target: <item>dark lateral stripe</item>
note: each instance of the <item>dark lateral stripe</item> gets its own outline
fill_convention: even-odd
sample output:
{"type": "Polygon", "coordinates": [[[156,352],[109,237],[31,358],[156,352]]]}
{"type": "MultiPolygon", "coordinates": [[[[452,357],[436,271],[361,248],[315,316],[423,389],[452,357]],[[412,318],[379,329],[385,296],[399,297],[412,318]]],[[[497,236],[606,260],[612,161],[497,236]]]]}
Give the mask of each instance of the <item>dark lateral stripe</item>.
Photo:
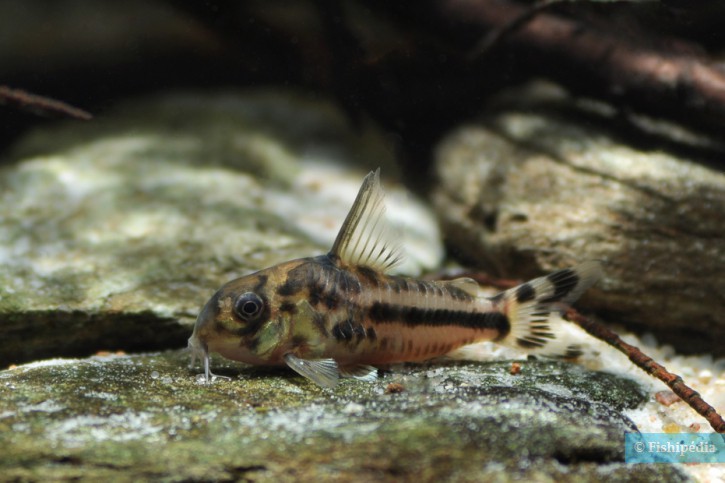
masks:
{"type": "Polygon", "coordinates": [[[579,283],[579,277],[576,272],[570,269],[563,269],[550,274],[546,278],[554,287],[554,294],[540,301],[544,303],[553,302],[561,300],[567,296],[579,283]]]}
{"type": "Polygon", "coordinates": [[[480,313],[442,309],[431,310],[412,307],[394,305],[377,302],[372,305],[368,314],[371,320],[380,323],[401,323],[409,327],[426,326],[456,326],[474,329],[494,329],[506,334],[510,331],[510,324],[506,315],[499,312],[488,312],[480,313]]]}

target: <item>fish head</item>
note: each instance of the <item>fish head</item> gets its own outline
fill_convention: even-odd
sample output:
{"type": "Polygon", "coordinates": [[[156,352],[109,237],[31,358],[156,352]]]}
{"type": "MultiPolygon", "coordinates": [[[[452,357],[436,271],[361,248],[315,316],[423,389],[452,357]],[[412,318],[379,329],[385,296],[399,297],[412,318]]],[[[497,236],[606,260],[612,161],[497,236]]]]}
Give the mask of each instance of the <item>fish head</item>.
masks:
{"type": "Polygon", "coordinates": [[[282,298],[275,289],[286,277],[288,272],[297,265],[298,261],[291,261],[230,281],[221,287],[207,302],[198,316],[189,344],[193,356],[208,357],[208,352],[217,352],[225,358],[253,364],[275,364],[282,363],[283,342],[288,334],[288,317],[280,308],[282,298]]]}

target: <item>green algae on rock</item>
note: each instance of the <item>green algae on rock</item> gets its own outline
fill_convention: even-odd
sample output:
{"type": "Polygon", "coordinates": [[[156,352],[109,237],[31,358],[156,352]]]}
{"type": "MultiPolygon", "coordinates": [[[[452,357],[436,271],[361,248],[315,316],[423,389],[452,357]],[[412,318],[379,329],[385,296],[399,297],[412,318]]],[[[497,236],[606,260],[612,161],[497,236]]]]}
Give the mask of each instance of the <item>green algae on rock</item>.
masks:
{"type": "Polygon", "coordinates": [[[510,363],[457,363],[400,366],[374,383],[345,380],[334,390],[322,389],[287,370],[244,367],[223,360],[215,363],[216,371],[233,378],[205,385],[186,366],[188,353],[181,351],[147,355],[95,357],[87,359],[42,361],[0,372],[0,444],[5,448],[0,458],[0,468],[5,478],[26,480],[111,478],[117,481],[250,479],[264,481],[321,480],[460,481],[492,477],[504,482],[521,480],[598,481],[606,476],[634,480],[665,478],[669,481],[687,480],[675,466],[623,464],[623,432],[637,430],[618,408],[637,404],[643,398],[626,379],[590,372],[563,362],[521,361],[522,369],[518,376],[509,375],[510,363]],[[401,393],[387,394],[385,388],[392,381],[404,387],[401,393]],[[623,403],[620,394],[633,395],[623,403]],[[538,387],[546,377],[551,377],[543,388],[538,387]]]}
{"type": "MultiPolygon", "coordinates": [[[[0,325],[0,366],[50,356],[86,354],[102,349],[145,349],[184,346],[194,319],[209,295],[226,281],[285,260],[323,253],[328,250],[367,169],[381,165],[387,179],[394,179],[395,169],[386,144],[372,132],[354,133],[347,125],[344,117],[332,104],[281,91],[256,91],[244,93],[178,94],[130,103],[89,124],[63,123],[32,132],[14,148],[9,164],[0,169],[0,325]]],[[[397,187],[391,190],[389,211],[410,246],[407,270],[412,273],[438,266],[443,254],[435,221],[429,211],[397,187]]]]}

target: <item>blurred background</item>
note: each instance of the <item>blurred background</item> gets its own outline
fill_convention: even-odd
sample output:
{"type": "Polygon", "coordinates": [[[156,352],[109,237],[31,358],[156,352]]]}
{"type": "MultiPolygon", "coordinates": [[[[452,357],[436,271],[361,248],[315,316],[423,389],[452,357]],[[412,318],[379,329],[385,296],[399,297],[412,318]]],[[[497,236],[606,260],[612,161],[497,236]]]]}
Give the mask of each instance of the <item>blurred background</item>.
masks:
{"type": "MultiPolygon", "coordinates": [[[[335,98],[354,127],[370,117],[382,126],[397,150],[398,158],[416,183],[430,164],[431,147],[450,126],[480,112],[485,101],[504,89],[538,77],[549,79],[576,95],[605,102],[618,114],[609,118],[614,127],[630,124],[637,113],[682,124],[701,135],[719,136],[725,124],[725,83],[712,64],[721,61],[725,39],[723,2],[649,1],[610,2],[600,1],[545,2],[488,0],[362,1],[351,0],[215,1],[130,0],[122,3],[85,0],[6,0],[0,3],[0,85],[61,101],[99,116],[121,98],[182,88],[206,88],[256,86],[294,86],[335,98]]],[[[4,92],[0,97],[0,153],[24,131],[48,117],[68,115],[4,92]]],[[[721,143],[714,152],[702,148],[698,153],[706,163],[720,157],[721,143]]],[[[648,137],[648,142],[673,144],[670,135],[660,139],[648,137]]]]}

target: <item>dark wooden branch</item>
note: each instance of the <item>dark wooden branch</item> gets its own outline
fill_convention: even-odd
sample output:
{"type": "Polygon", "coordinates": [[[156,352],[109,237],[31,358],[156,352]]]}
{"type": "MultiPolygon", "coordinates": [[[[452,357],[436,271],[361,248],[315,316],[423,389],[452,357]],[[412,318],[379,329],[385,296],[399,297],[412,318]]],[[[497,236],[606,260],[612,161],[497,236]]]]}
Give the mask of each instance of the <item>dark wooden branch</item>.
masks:
{"type": "Polygon", "coordinates": [[[22,109],[37,112],[44,114],[52,114],[61,115],[80,120],[90,120],[93,116],[88,112],[70,105],[64,102],[50,98],[30,93],[26,91],[11,88],[0,84],[0,104],[7,104],[17,106],[22,109]]]}
{"type": "Polygon", "coordinates": [[[573,309],[569,309],[565,315],[565,319],[575,323],[581,327],[588,333],[594,337],[605,342],[626,355],[635,365],[654,377],[662,381],[669,386],[672,391],[709,422],[713,429],[719,433],[725,433],[725,421],[710,404],[703,400],[699,394],[684,383],[681,377],[668,371],[665,367],[659,364],[636,347],[626,343],[615,333],[605,326],[583,316],[573,309]]]}
{"type": "Polygon", "coordinates": [[[469,54],[469,59],[473,60],[478,57],[485,55],[498,44],[507,36],[519,29],[538,15],[555,4],[561,2],[561,0],[543,0],[543,1],[529,8],[508,23],[496,29],[489,31],[469,54]]]}
{"type": "Polygon", "coordinates": [[[575,93],[597,97],[650,113],[675,119],[719,135],[725,127],[725,72],[703,55],[694,53],[699,49],[681,49],[676,52],[659,50],[631,40],[612,27],[612,31],[606,31],[570,17],[535,10],[536,16],[529,19],[530,9],[520,3],[497,0],[442,0],[439,5],[444,18],[457,23],[480,27],[481,32],[505,32],[505,38],[493,33],[500,49],[503,44],[514,57],[527,64],[527,68],[554,79],[575,93]]]}

